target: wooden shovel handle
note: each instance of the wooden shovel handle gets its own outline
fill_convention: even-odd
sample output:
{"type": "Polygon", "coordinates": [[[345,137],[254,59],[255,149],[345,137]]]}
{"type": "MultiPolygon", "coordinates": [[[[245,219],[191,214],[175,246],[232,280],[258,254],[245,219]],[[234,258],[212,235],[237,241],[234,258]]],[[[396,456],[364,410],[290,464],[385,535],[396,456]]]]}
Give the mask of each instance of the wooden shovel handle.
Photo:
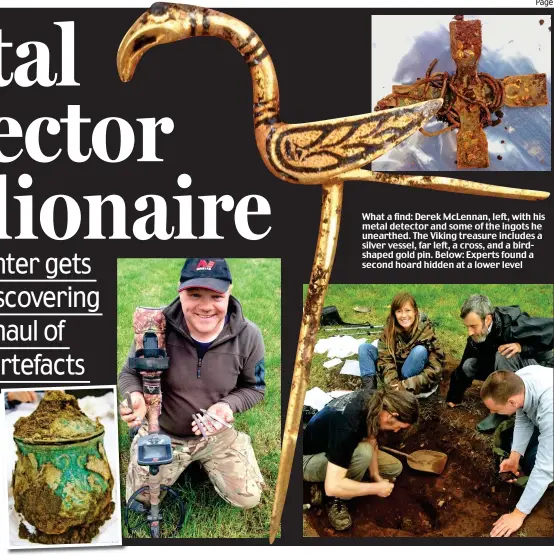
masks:
{"type": "Polygon", "coordinates": [[[406,453],[384,446],[379,446],[379,449],[388,452],[406,457],[409,460],[414,458],[410,455],[406,453]]]}

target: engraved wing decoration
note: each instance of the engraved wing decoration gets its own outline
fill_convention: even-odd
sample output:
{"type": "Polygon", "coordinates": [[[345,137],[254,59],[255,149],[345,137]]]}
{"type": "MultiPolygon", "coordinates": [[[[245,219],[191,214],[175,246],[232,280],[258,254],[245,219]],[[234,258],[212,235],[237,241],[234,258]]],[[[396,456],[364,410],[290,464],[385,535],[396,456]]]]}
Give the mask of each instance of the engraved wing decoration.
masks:
{"type": "Polygon", "coordinates": [[[429,101],[384,111],[317,122],[301,124],[283,124],[274,127],[268,135],[266,145],[268,158],[276,173],[288,181],[294,182],[319,184],[334,179],[339,179],[344,173],[361,167],[382,155],[413,134],[430,118],[438,111],[442,104],[442,99],[429,101]]]}

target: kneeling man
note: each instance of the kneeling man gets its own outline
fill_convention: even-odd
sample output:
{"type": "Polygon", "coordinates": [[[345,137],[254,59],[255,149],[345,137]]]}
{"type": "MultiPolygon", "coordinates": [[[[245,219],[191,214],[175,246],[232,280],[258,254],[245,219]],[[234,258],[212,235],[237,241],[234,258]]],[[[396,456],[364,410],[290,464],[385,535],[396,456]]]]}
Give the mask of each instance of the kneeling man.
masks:
{"type": "MultiPolygon", "coordinates": [[[[181,272],[178,296],[163,312],[167,323],[166,334],[167,353],[171,361],[170,369],[162,376],[163,406],[159,421],[162,432],[171,437],[174,457],[172,463],[160,467],[161,485],[171,486],[192,462],[199,462],[206,471],[218,494],[231,505],[245,509],[254,508],[260,500],[264,482],[248,435],[214,421],[203,437],[193,416],[204,409],[228,423],[233,421],[235,413],[248,410],[263,399],[265,390],[264,342],[259,328],[244,317],[239,301],[231,295],[232,281],[230,270],[224,258],[200,259],[188,258],[181,272]]],[[[129,392],[133,406],[120,405],[120,416],[131,428],[141,423],[147,412],[141,375],[125,362],[119,377],[119,388],[122,396],[129,392]]],[[[132,443],[126,485],[127,503],[135,491],[147,484],[149,473],[148,467],[138,465],[138,438],[148,433],[145,421],[132,443]]],[[[130,509],[142,513],[149,505],[149,492],[144,492],[129,504],[130,509]]],[[[129,358],[136,356],[134,343],[129,353],[129,358]]]]}
{"type": "Polygon", "coordinates": [[[378,431],[398,431],[408,428],[418,421],[419,407],[416,397],[408,391],[363,389],[345,395],[330,402],[310,420],[304,432],[303,441],[303,479],[308,482],[324,482],[325,492],[331,499],[327,507],[329,522],[338,531],[346,530],[353,524],[344,501],[353,497],[369,495],[389,496],[394,486],[389,480],[393,480],[402,472],[402,463],[394,457],[380,451],[377,444],[378,431]],[[364,475],[368,472],[373,483],[362,482],[364,475]]]}
{"type": "Polygon", "coordinates": [[[481,399],[493,414],[509,415],[516,414],[511,455],[500,464],[500,472],[511,472],[519,476],[520,461],[522,469],[530,473],[526,487],[513,512],[504,515],[496,521],[490,535],[494,537],[509,536],[521,527],[525,518],[540,500],[553,479],[553,467],[554,463],[553,450],[553,372],[551,368],[533,365],[514,372],[501,370],[491,374],[484,383],[481,390],[481,399]]]}

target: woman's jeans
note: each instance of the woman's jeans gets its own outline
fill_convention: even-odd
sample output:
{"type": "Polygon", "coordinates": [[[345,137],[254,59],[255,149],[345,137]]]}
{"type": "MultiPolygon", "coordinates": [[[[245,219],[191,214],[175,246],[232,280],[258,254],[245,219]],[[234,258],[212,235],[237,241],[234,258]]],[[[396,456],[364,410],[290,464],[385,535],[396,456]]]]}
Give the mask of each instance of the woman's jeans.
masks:
{"type": "MultiPolygon", "coordinates": [[[[411,350],[409,355],[400,370],[401,375],[401,379],[406,379],[417,375],[421,373],[427,364],[429,359],[427,349],[421,345],[417,345],[411,350]]],[[[369,343],[361,344],[358,351],[361,377],[367,376],[371,377],[376,375],[376,365],[378,358],[378,349],[373,345],[369,343]]]]}

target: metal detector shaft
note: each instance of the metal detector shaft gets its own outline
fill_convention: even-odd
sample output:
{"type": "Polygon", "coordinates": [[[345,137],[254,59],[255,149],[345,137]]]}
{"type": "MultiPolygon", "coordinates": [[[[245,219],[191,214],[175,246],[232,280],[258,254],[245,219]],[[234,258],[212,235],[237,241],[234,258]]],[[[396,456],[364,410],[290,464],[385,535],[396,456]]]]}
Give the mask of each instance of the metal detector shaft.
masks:
{"type": "Polygon", "coordinates": [[[347,335],[355,336],[362,335],[377,334],[381,332],[376,331],[367,331],[369,332],[362,331],[364,332],[357,331],[359,332],[355,332],[347,335]]]}
{"type": "Polygon", "coordinates": [[[161,517],[159,508],[161,483],[161,474],[157,471],[158,467],[150,467],[149,478],[148,482],[150,497],[150,509],[148,518],[150,525],[151,537],[158,538],[160,534],[160,523],[161,517]],[[152,468],[156,468],[156,472],[152,473],[152,468]]]}
{"type": "MultiPolygon", "coordinates": [[[[332,328],[322,327],[319,329],[322,331],[345,331],[363,329],[375,329],[375,330],[379,329],[379,330],[384,328],[384,326],[383,326],[364,325],[366,326],[349,326],[332,328]]],[[[370,332],[367,333],[371,333],[371,330],[370,332]]]]}

